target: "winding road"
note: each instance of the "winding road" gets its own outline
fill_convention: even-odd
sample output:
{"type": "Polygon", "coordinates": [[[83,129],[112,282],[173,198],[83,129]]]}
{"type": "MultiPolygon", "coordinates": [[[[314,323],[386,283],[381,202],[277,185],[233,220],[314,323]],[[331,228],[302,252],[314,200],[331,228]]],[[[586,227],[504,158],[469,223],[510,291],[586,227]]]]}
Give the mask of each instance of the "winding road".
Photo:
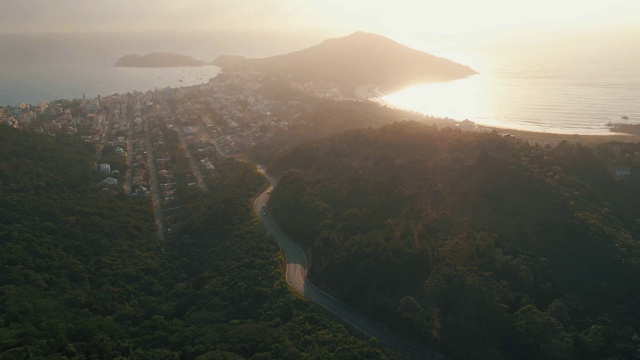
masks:
{"type": "Polygon", "coordinates": [[[440,355],[430,350],[413,345],[396,337],[381,325],[371,320],[340,300],[319,289],[307,280],[307,264],[305,255],[302,249],[284,234],[276,223],[266,207],[271,192],[277,183],[276,179],[268,175],[263,167],[258,166],[258,171],[265,175],[270,182],[270,186],[257,196],[253,204],[256,215],[260,220],[267,232],[274,237],[285,256],[286,262],[286,282],[299,293],[327,310],[366,336],[377,338],[381,342],[403,352],[410,354],[419,359],[446,359],[440,355]]]}

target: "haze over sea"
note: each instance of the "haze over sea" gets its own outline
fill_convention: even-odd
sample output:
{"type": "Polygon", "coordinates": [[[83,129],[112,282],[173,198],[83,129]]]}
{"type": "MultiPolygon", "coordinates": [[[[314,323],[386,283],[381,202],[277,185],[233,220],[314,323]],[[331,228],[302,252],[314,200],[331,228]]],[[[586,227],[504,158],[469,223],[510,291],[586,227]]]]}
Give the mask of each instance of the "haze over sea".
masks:
{"type": "MultiPolygon", "coordinates": [[[[472,45],[455,41],[422,39],[406,45],[471,66],[481,74],[449,83],[418,85],[384,96],[383,100],[392,105],[436,116],[460,120],[469,119],[479,124],[497,127],[555,133],[607,134],[606,122],[640,122],[640,47],[632,40],[619,40],[609,35],[591,34],[592,38],[587,42],[569,36],[559,37],[549,35],[516,42],[476,41],[472,45]]],[[[235,54],[251,57],[262,57],[293,51],[316,44],[327,37],[318,34],[290,35],[266,33],[236,34],[129,34],[125,36],[113,34],[0,35],[0,105],[47,102],[55,99],[89,97],[205,83],[220,71],[214,66],[187,68],[116,68],[112,66],[119,56],[132,53],[143,54],[156,51],[173,52],[192,56],[200,60],[211,61],[220,54],[235,54]]]]}
{"type": "Polygon", "coordinates": [[[126,68],[113,66],[119,57],[129,54],[142,55],[153,52],[170,52],[187,55],[211,63],[219,54],[236,54],[250,57],[269,56],[307,46],[321,40],[308,35],[303,39],[297,35],[263,32],[246,33],[237,31],[228,33],[134,33],[120,34],[116,33],[18,34],[0,34],[0,105],[16,105],[22,103],[36,104],[61,99],[81,98],[84,93],[87,98],[122,93],[185,86],[205,83],[218,74],[219,68],[214,66],[157,68],[126,68]]]}
{"type": "Polygon", "coordinates": [[[469,78],[447,83],[417,85],[382,97],[384,101],[394,106],[412,110],[439,117],[447,117],[457,120],[469,119],[478,124],[503,128],[554,133],[583,134],[611,134],[604,124],[608,122],[640,123],[640,48],[636,39],[623,39],[611,34],[588,34],[561,37],[551,34],[534,39],[505,42],[482,42],[473,46],[462,44],[429,44],[432,53],[471,66],[481,74],[469,78]],[[467,51],[463,54],[459,52],[461,48],[467,51]]]}

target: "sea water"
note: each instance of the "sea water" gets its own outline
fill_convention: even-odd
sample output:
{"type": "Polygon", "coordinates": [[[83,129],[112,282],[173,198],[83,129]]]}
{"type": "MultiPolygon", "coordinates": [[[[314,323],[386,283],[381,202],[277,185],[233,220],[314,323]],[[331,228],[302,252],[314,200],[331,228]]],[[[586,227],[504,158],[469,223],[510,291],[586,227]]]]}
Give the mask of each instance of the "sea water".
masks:
{"type": "Polygon", "coordinates": [[[607,41],[603,39],[581,42],[571,39],[565,39],[567,43],[540,41],[534,45],[515,42],[510,46],[499,47],[475,48],[459,57],[477,63],[471,64],[480,74],[452,82],[417,85],[380,97],[391,105],[435,116],[461,120],[467,119],[481,125],[503,128],[553,133],[584,134],[609,134],[607,122],[640,123],[640,48],[635,41],[607,41]]]}
{"type": "Polygon", "coordinates": [[[0,105],[14,105],[22,103],[36,104],[61,99],[87,98],[135,91],[146,91],[158,88],[186,86],[204,83],[218,74],[219,68],[214,66],[161,68],[125,68],[112,66],[118,58],[129,53],[143,53],[163,50],[162,45],[143,38],[137,39],[123,39],[123,36],[59,35],[5,35],[0,35],[0,105]]]}
{"type": "Polygon", "coordinates": [[[92,64],[43,64],[35,67],[23,68],[16,72],[2,74],[0,90],[0,105],[15,105],[21,103],[37,104],[42,101],[47,102],[59,99],[71,99],[83,97],[91,98],[100,95],[122,94],[135,91],[143,91],[173,87],[190,86],[205,83],[218,74],[219,68],[212,66],[190,67],[150,68],[125,68],[92,64]]]}
{"type": "MultiPolygon", "coordinates": [[[[608,133],[607,122],[640,123],[640,42],[630,38],[592,36],[586,41],[569,38],[550,40],[505,42],[500,44],[473,46],[452,42],[436,44],[428,43],[413,47],[472,66],[480,75],[446,83],[416,85],[382,97],[389,104],[431,115],[459,120],[469,119],[481,125],[557,133],[600,134],[608,133]]],[[[235,54],[250,57],[270,56],[303,48],[319,42],[320,36],[294,38],[269,34],[224,34],[204,35],[138,34],[134,35],[94,34],[12,35],[0,34],[0,105],[47,102],[58,99],[88,97],[200,84],[217,75],[220,69],[214,66],[182,68],[122,68],[112,66],[119,56],[133,53],[144,54],[155,51],[165,51],[189,55],[208,62],[221,54],[235,54]]]]}
{"type": "Polygon", "coordinates": [[[119,93],[160,89],[167,87],[182,87],[205,83],[218,74],[220,70],[217,66],[155,68],[126,68],[113,66],[119,57],[129,54],[143,55],[153,52],[169,52],[186,55],[208,62],[223,54],[256,57],[270,56],[295,50],[319,42],[319,35],[302,33],[290,34],[263,32],[218,32],[214,33],[85,33],[33,34],[0,34],[0,106],[24,103],[34,104],[62,99],[103,96],[119,93]]]}

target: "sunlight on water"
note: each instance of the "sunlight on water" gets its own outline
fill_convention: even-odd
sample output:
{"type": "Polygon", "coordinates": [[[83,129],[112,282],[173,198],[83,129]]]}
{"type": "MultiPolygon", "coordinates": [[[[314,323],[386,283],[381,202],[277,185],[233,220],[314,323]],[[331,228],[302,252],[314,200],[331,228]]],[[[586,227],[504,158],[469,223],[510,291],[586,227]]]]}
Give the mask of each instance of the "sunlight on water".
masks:
{"type": "Polygon", "coordinates": [[[468,78],[444,83],[430,83],[413,86],[382,97],[384,101],[401,108],[412,110],[439,117],[446,117],[458,120],[470,119],[486,113],[487,105],[486,91],[487,85],[486,78],[482,76],[479,75],[468,78]]]}
{"type": "Polygon", "coordinates": [[[553,72],[530,72],[526,74],[515,73],[495,74],[484,74],[446,83],[430,83],[409,87],[391,94],[384,95],[380,98],[391,106],[419,112],[428,115],[461,121],[467,119],[481,125],[499,128],[541,132],[575,134],[612,134],[604,124],[610,122],[621,122],[621,116],[627,114],[629,119],[636,121],[640,118],[640,104],[629,100],[640,94],[640,86],[632,80],[638,76],[622,76],[627,80],[619,81],[612,77],[597,78],[592,76],[590,81],[585,83],[585,77],[580,75],[570,76],[553,72]]]}
{"type": "Polygon", "coordinates": [[[605,123],[618,122],[638,123],[640,117],[640,67],[640,47],[634,42],[616,37],[604,36],[600,38],[589,37],[589,41],[578,41],[571,37],[559,39],[553,37],[531,40],[521,43],[508,42],[474,46],[456,42],[425,42],[421,45],[419,39],[415,40],[416,46],[426,51],[470,66],[481,74],[467,78],[445,83],[434,83],[412,86],[390,94],[384,94],[380,98],[391,106],[419,112],[429,115],[462,121],[468,119],[478,124],[500,128],[556,133],[579,134],[611,134],[605,123]]]}

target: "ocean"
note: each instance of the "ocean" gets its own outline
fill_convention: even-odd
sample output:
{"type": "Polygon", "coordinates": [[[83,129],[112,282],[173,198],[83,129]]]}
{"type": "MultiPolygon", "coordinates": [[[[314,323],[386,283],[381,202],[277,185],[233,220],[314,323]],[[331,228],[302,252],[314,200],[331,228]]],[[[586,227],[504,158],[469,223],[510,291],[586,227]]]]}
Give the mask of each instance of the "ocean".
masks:
{"type": "Polygon", "coordinates": [[[301,33],[295,34],[259,32],[236,32],[209,33],[143,33],[121,34],[116,33],[0,34],[0,105],[36,104],[60,99],[89,98],[129,92],[188,86],[205,83],[218,74],[220,70],[217,66],[157,68],[125,68],[112,66],[120,56],[130,54],[142,55],[153,52],[170,52],[187,55],[209,63],[222,54],[256,57],[270,56],[299,49],[321,41],[321,35],[313,33],[301,33]]]}
{"type": "Polygon", "coordinates": [[[94,64],[44,64],[40,66],[30,67],[21,71],[1,75],[0,104],[7,105],[15,105],[21,103],[39,104],[41,101],[48,102],[59,99],[71,99],[84,97],[91,98],[100,95],[111,95],[117,93],[121,94],[136,91],[143,91],[173,87],[189,86],[204,83],[218,74],[219,68],[212,66],[190,67],[154,68],[118,68],[110,66],[102,66],[94,64]]]}
{"type": "MultiPolygon", "coordinates": [[[[611,134],[605,123],[640,123],[640,50],[635,39],[612,38],[608,36],[595,36],[587,40],[574,37],[530,40],[521,44],[507,43],[469,47],[433,46],[432,52],[471,65],[479,74],[465,79],[444,83],[417,85],[380,97],[390,105],[439,117],[446,117],[457,120],[471,120],[477,124],[501,128],[553,133],[576,134],[611,134]]],[[[422,47],[428,52],[431,44],[426,44],[422,47]]]]}
{"type": "MultiPolygon", "coordinates": [[[[591,34],[588,38],[550,36],[525,39],[465,42],[444,40],[405,43],[409,46],[468,65],[480,74],[454,82],[416,85],[381,97],[390,105],[431,115],[459,120],[470,119],[478,124],[502,128],[573,134],[609,134],[606,122],[640,122],[640,52],[636,39],[591,34]]],[[[117,68],[112,65],[121,56],[133,53],[141,54],[157,51],[185,54],[204,61],[211,61],[221,54],[241,55],[249,57],[263,57],[289,52],[317,44],[325,38],[323,34],[236,33],[172,34],[148,33],[122,35],[105,33],[20,35],[0,33],[0,105],[34,104],[66,98],[94,97],[100,95],[186,86],[204,83],[218,74],[219,68],[212,66],[181,68],[117,68]]]]}

